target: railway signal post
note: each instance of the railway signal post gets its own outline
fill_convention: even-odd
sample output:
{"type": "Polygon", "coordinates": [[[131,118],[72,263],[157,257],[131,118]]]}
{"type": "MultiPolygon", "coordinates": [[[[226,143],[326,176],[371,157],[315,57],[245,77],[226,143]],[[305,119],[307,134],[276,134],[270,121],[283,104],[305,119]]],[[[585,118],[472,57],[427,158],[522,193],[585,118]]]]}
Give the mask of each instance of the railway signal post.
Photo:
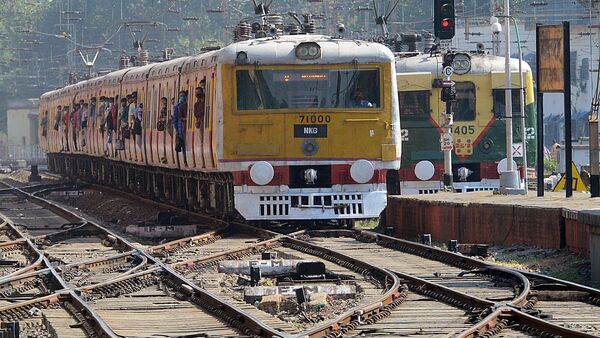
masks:
{"type": "Polygon", "coordinates": [[[455,83],[451,80],[451,76],[453,73],[452,63],[455,55],[449,52],[444,55],[443,71],[444,75],[444,79],[442,83],[441,96],[441,101],[445,102],[446,108],[445,112],[443,115],[443,133],[441,137],[441,149],[444,154],[444,170],[443,181],[445,189],[452,189],[453,185],[452,155],[453,147],[453,141],[452,132],[453,120],[452,103],[456,101],[456,90],[455,83]]]}
{"type": "MultiPolygon", "coordinates": [[[[441,149],[444,155],[444,168],[443,181],[445,189],[453,189],[453,183],[452,159],[453,143],[452,130],[453,120],[452,103],[456,101],[456,92],[455,83],[451,81],[451,76],[454,72],[452,66],[454,55],[450,50],[443,56],[443,69],[444,79],[441,87],[441,101],[446,103],[445,113],[443,115],[443,122],[442,126],[443,132],[440,139],[441,145],[441,149]]],[[[441,40],[449,40],[453,38],[455,34],[455,15],[454,0],[435,0],[434,5],[434,32],[436,37],[441,40]]]]}

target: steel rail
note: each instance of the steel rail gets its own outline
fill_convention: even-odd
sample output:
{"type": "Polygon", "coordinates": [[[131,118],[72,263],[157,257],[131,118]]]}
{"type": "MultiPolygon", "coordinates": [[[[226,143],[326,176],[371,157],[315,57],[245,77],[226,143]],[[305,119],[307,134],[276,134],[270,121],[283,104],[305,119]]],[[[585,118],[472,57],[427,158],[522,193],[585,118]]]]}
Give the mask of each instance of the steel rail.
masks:
{"type": "Polygon", "coordinates": [[[190,269],[195,270],[209,267],[224,259],[237,259],[251,255],[261,251],[275,248],[282,245],[319,257],[362,274],[368,278],[377,277],[387,290],[384,294],[373,301],[369,304],[353,308],[333,319],[297,334],[293,337],[324,337],[337,331],[346,332],[366,323],[370,320],[374,323],[376,317],[382,313],[390,310],[401,303],[401,285],[398,277],[389,271],[379,268],[368,263],[357,259],[283,235],[280,235],[274,238],[258,242],[242,248],[233,249],[207,256],[171,264],[174,269],[190,269]]]}
{"type": "MultiPolygon", "coordinates": [[[[39,267],[44,263],[44,256],[42,252],[37,251],[35,246],[31,242],[24,238],[23,238],[8,242],[0,243],[0,248],[12,246],[16,248],[19,246],[25,246],[25,250],[23,252],[24,255],[30,254],[37,254],[38,258],[34,260],[28,265],[24,267],[6,275],[0,277],[0,283],[6,279],[26,273],[35,270],[39,267]],[[32,252],[27,253],[26,251],[28,247],[32,252]]],[[[15,231],[17,229],[9,223],[7,222],[5,223],[15,231]]],[[[3,218],[6,222],[5,216],[0,212],[0,218],[3,218]]]]}
{"type": "Polygon", "coordinates": [[[520,292],[511,300],[510,304],[515,305],[524,305],[527,301],[527,297],[530,291],[530,282],[523,274],[516,270],[501,267],[483,262],[475,259],[451,252],[425,245],[404,240],[364,230],[353,230],[341,229],[339,230],[316,230],[298,231],[293,235],[312,234],[321,235],[321,237],[335,236],[340,237],[349,237],[354,238],[359,241],[364,240],[372,242],[384,247],[436,261],[463,269],[467,269],[461,274],[465,275],[470,273],[488,276],[498,276],[520,282],[520,292]]]}
{"type": "MultiPolygon", "coordinates": [[[[85,269],[92,272],[105,268],[112,265],[123,265],[131,263],[132,267],[126,271],[108,280],[109,281],[128,275],[132,274],[143,268],[147,265],[148,261],[147,257],[140,254],[138,250],[134,251],[130,251],[107,257],[93,259],[86,261],[73,263],[57,267],[64,279],[65,279],[64,275],[74,270],[85,269]],[[137,257],[140,261],[137,263],[133,262],[137,257]]],[[[66,278],[70,281],[72,279],[66,278]]]]}
{"type": "Polygon", "coordinates": [[[483,337],[490,338],[502,334],[502,331],[509,325],[518,325],[517,329],[526,333],[538,336],[551,337],[598,338],[597,336],[577,331],[554,324],[548,322],[536,317],[524,313],[515,309],[505,306],[500,306],[495,308],[493,312],[477,324],[457,335],[456,338],[472,338],[483,337]]]}
{"type": "MultiPolygon", "coordinates": [[[[213,314],[231,323],[233,322],[235,328],[243,331],[246,326],[252,334],[270,337],[281,337],[285,336],[280,332],[270,327],[255,317],[225,301],[196,286],[196,285],[144,250],[138,251],[147,258],[151,262],[159,267],[182,285],[187,285],[187,290],[192,289],[189,295],[196,305],[213,308],[213,314]]],[[[114,242],[129,248],[131,250],[138,250],[135,246],[123,237],[100,225],[89,221],[86,221],[84,217],[77,214],[72,211],[53,202],[36,196],[37,193],[42,193],[43,191],[38,192],[34,194],[27,193],[17,188],[13,188],[14,192],[47,209],[71,222],[85,222],[99,229],[107,234],[114,242]]],[[[80,298],[81,303],[87,307],[89,306],[80,298]]]]}
{"type": "MultiPolygon", "coordinates": [[[[361,237],[366,240],[373,241],[382,246],[412,254],[469,270],[473,273],[478,273],[488,275],[504,275],[519,281],[522,286],[521,292],[508,304],[517,308],[510,311],[534,318],[541,325],[557,326],[540,319],[536,318],[516,310],[527,301],[528,295],[532,294],[532,288],[530,284],[530,279],[544,280],[550,283],[559,284],[570,289],[589,294],[595,299],[599,299],[600,291],[577,284],[514,269],[502,268],[474,258],[464,256],[419,244],[364,230],[328,230],[328,234],[345,232],[344,236],[361,237]]],[[[224,255],[216,254],[203,258],[190,260],[170,265],[174,268],[178,269],[186,266],[191,267],[217,261],[224,255]]],[[[445,288],[439,285],[433,287],[428,284],[421,284],[430,287],[450,298],[462,298],[461,302],[470,301],[476,304],[481,304],[470,296],[445,288]]],[[[270,233],[271,236],[282,236],[279,234],[262,229],[258,229],[240,222],[229,222],[252,232],[270,233]]],[[[244,254],[247,248],[239,248],[226,253],[234,257],[238,254],[244,254]]],[[[418,281],[410,278],[403,278],[402,274],[396,274],[400,279],[409,280],[413,283],[418,283],[418,281]]],[[[498,313],[498,305],[491,305],[488,311],[496,310],[492,313],[498,313]]],[[[332,332],[341,330],[341,326],[334,324],[331,328],[332,332]]],[[[487,325],[485,319],[477,323],[476,327],[487,325]]],[[[567,333],[577,336],[582,333],[572,330],[567,333]]],[[[197,215],[196,213],[182,209],[178,209],[189,214],[197,215]]],[[[290,235],[300,235],[305,232],[311,233],[303,230],[290,235]]],[[[259,248],[261,244],[253,244],[255,250],[259,248]]],[[[128,193],[118,192],[129,197],[128,193]]],[[[168,206],[172,209],[177,209],[176,207],[168,206]]],[[[149,200],[139,197],[146,202],[149,200]]],[[[112,191],[114,189],[103,189],[112,191]]],[[[415,277],[406,275],[404,277],[415,277]]],[[[490,301],[480,300],[489,303],[490,301]]],[[[588,337],[588,334],[581,337],[588,337]]]]}
{"type": "MultiPolygon", "coordinates": [[[[48,276],[54,277],[50,272],[49,267],[44,269],[38,270],[23,274],[11,277],[0,281],[0,297],[3,299],[12,299],[10,296],[15,293],[23,293],[23,291],[32,289],[36,287],[37,281],[44,280],[48,276]]],[[[58,281],[54,280],[58,285],[58,281]]],[[[48,283],[51,281],[43,281],[48,283]]],[[[34,297],[37,298],[38,296],[34,297]]]]}
{"type": "Polygon", "coordinates": [[[64,265],[58,268],[62,273],[66,272],[72,269],[92,269],[103,266],[109,264],[113,264],[110,262],[118,262],[122,261],[126,262],[128,257],[134,257],[137,250],[130,250],[132,251],[123,252],[113,256],[98,258],[93,259],[79,262],[76,262],[64,265]]]}
{"type": "Polygon", "coordinates": [[[151,253],[154,253],[162,251],[170,251],[174,250],[179,247],[191,244],[195,246],[200,246],[212,243],[220,238],[220,234],[228,228],[224,227],[209,232],[198,235],[183,238],[175,240],[165,243],[153,246],[152,246],[147,250],[151,253]]]}
{"type": "Polygon", "coordinates": [[[383,287],[387,289],[385,293],[367,305],[357,306],[326,322],[316,327],[306,330],[295,335],[295,337],[327,337],[335,335],[338,331],[344,334],[362,325],[374,322],[379,319],[383,315],[389,315],[394,308],[398,306],[404,301],[406,294],[402,292],[399,278],[388,270],[383,269],[361,260],[321,247],[287,236],[280,238],[284,241],[284,245],[296,250],[320,257],[339,265],[358,272],[364,276],[378,279],[379,281],[383,280],[383,287]]]}
{"type": "MultiPolygon", "coordinates": [[[[92,329],[103,337],[118,337],[106,323],[88,306],[68,285],[62,278],[48,259],[41,250],[14,225],[7,217],[0,213],[0,215],[4,220],[28,245],[32,250],[38,254],[42,261],[40,264],[45,265],[54,278],[68,294],[73,306],[79,311],[79,315],[76,313],[72,313],[73,316],[80,317],[77,319],[85,319],[87,323],[83,323],[88,329],[92,329]]],[[[30,303],[20,303],[19,305],[26,306],[30,303]]],[[[1,313],[4,308],[0,308],[0,313],[1,313]]],[[[4,279],[0,279],[1,283],[4,279]]]]}

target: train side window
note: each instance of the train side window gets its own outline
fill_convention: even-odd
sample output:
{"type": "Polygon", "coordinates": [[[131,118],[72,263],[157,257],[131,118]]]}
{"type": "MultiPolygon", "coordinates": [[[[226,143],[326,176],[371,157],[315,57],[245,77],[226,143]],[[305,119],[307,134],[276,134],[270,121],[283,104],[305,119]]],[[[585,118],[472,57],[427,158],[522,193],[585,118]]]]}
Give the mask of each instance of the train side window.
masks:
{"type": "Polygon", "coordinates": [[[456,101],[453,105],[454,121],[474,121],[476,117],[476,85],[472,82],[456,82],[456,101]]]}
{"type": "Polygon", "coordinates": [[[431,91],[408,91],[406,92],[398,92],[399,103],[400,111],[400,115],[402,118],[415,119],[428,119],[431,111],[430,103],[431,91]]]}
{"type": "MultiPolygon", "coordinates": [[[[492,93],[493,97],[493,110],[495,117],[500,118],[504,118],[505,114],[505,89],[494,89],[492,93]]],[[[514,116],[520,114],[520,94],[519,89],[511,89],[512,105],[512,112],[514,116]]]]}

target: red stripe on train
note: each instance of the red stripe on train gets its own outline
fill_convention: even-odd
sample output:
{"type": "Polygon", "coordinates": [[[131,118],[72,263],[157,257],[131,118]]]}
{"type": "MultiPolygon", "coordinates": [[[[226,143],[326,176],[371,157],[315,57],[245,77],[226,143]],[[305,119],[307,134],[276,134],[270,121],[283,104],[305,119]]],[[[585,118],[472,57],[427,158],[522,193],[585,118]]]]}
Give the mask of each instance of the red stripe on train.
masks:
{"type": "MultiPolygon", "coordinates": [[[[344,165],[331,165],[331,182],[333,185],[354,184],[359,184],[351,178],[350,171],[350,165],[342,164],[344,165]]],[[[274,169],[274,176],[271,182],[267,186],[288,185],[290,181],[290,175],[289,166],[275,166],[274,169]]],[[[250,177],[249,169],[248,171],[241,171],[233,172],[233,177],[234,185],[238,186],[240,185],[257,186],[250,177]]],[[[375,170],[373,177],[367,184],[374,183],[386,183],[386,174],[387,170],[375,170]]]]}

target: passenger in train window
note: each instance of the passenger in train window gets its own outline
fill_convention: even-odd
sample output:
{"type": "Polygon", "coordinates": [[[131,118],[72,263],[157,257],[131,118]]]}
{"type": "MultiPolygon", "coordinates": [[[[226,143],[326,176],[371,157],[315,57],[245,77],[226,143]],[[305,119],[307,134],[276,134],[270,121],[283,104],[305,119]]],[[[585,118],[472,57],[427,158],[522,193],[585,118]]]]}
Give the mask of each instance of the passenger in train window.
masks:
{"type": "Polygon", "coordinates": [[[168,101],[166,97],[162,97],[160,100],[160,108],[159,115],[157,123],[157,130],[160,131],[164,131],[166,126],[167,112],[167,105],[168,101]]]}
{"type": "Polygon", "coordinates": [[[45,138],[47,135],[48,114],[48,111],[45,111],[40,123],[40,124],[42,128],[42,136],[45,138]]]}
{"type": "Polygon", "coordinates": [[[203,129],[203,125],[205,112],[205,102],[204,81],[200,82],[200,86],[195,89],[196,103],[195,102],[194,107],[195,127],[198,128],[203,129]]]}

